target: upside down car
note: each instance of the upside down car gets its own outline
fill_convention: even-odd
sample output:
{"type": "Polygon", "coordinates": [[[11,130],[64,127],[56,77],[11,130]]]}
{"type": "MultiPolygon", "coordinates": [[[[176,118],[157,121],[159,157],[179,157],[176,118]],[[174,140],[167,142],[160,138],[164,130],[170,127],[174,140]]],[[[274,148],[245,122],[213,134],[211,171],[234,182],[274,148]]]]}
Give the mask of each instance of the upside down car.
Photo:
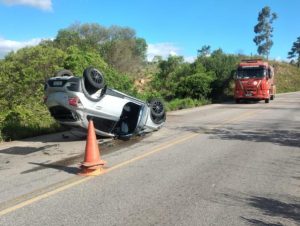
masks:
{"type": "Polygon", "coordinates": [[[73,128],[88,129],[89,120],[93,120],[95,128],[96,134],[107,137],[115,137],[121,139],[128,139],[132,136],[146,133],[158,130],[162,127],[166,119],[166,113],[163,103],[158,99],[153,99],[147,103],[143,101],[125,94],[116,90],[106,87],[104,75],[99,70],[93,67],[87,67],[83,73],[83,77],[74,76],[71,71],[64,69],[58,72],[55,76],[48,79],[45,84],[45,103],[49,110],[52,117],[60,124],[73,128]]]}

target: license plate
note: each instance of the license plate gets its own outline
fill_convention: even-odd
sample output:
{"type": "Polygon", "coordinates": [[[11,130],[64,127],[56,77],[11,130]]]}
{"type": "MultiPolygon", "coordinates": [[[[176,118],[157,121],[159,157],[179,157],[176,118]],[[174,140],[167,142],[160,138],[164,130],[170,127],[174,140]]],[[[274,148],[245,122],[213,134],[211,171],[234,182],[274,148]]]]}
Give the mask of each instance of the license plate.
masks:
{"type": "Polygon", "coordinates": [[[53,81],[53,86],[62,86],[63,82],[61,81],[53,81]]]}
{"type": "Polygon", "coordinates": [[[248,97],[253,95],[251,94],[253,93],[248,93],[244,95],[248,97]]]}

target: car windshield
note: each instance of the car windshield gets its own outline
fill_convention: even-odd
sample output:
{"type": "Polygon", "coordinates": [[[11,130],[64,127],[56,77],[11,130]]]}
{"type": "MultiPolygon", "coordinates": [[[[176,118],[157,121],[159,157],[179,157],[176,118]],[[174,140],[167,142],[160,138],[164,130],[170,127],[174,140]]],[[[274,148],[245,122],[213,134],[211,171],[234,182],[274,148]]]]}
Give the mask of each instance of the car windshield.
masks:
{"type": "Polygon", "coordinates": [[[264,77],[265,73],[265,70],[263,68],[259,67],[248,67],[250,68],[242,67],[244,68],[239,68],[237,72],[237,77],[240,78],[260,78],[264,77]]]}

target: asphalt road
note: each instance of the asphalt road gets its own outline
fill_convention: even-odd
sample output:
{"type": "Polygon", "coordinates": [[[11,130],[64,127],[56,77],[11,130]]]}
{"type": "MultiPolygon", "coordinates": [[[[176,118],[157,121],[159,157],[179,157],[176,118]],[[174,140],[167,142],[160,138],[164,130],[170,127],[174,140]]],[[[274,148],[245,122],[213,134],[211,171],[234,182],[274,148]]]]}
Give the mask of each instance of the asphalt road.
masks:
{"type": "Polygon", "coordinates": [[[260,225],[265,226],[300,225],[300,92],[279,95],[269,105],[263,102],[238,104],[229,103],[212,105],[169,113],[165,126],[159,131],[133,142],[121,143],[121,147],[115,148],[114,144],[100,145],[102,156],[108,163],[102,175],[95,177],[83,177],[77,176],[79,162],[84,150],[85,141],[70,135],[65,139],[61,138],[61,134],[41,137],[23,141],[0,144],[0,225],[176,225],[260,225]]]}

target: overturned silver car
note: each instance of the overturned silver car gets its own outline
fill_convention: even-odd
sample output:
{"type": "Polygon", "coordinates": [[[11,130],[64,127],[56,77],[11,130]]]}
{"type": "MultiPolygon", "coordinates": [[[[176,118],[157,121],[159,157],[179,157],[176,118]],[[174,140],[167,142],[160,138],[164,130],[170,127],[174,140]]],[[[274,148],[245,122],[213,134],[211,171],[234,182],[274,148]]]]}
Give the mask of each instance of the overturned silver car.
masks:
{"type": "Polygon", "coordinates": [[[84,70],[83,77],[74,76],[72,72],[64,69],[58,72],[55,77],[48,79],[45,85],[45,103],[54,119],[61,124],[73,128],[87,129],[89,120],[92,119],[94,123],[96,134],[107,137],[116,137],[122,139],[130,138],[131,136],[150,132],[160,129],[164,124],[166,117],[165,109],[163,104],[159,99],[154,99],[149,102],[145,102],[113,89],[107,87],[103,74],[94,67],[89,67],[84,70]]]}

